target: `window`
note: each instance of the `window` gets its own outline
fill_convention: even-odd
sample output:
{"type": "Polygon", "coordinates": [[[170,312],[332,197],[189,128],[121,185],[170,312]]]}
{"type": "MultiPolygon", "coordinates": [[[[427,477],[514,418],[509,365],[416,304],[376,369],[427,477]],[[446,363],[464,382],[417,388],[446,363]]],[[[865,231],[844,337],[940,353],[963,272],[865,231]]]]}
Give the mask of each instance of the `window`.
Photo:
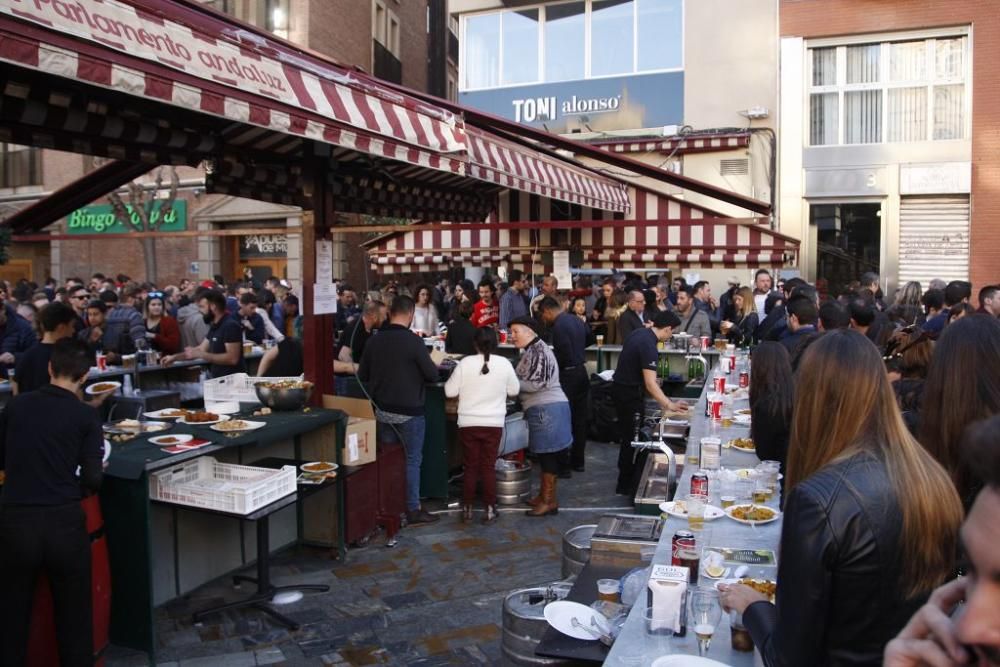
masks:
{"type": "Polygon", "coordinates": [[[373,22],[372,31],[373,39],[398,59],[400,55],[400,24],[397,15],[380,0],[376,0],[373,4],[373,22]]]}
{"type": "Polygon", "coordinates": [[[566,81],[600,77],[679,69],[683,67],[683,0],[567,0],[559,3],[471,14],[461,16],[461,89],[466,90],[544,82],[566,81]]]}
{"type": "Polygon", "coordinates": [[[810,62],[808,102],[809,112],[808,135],[809,146],[959,139],[967,138],[967,37],[952,37],[878,42],[809,49],[810,62]]]}
{"type": "Polygon", "coordinates": [[[562,81],[584,79],[586,69],[586,7],[584,2],[572,2],[545,7],[546,19],[544,26],[544,37],[545,81],[562,81]]]}
{"type": "Polygon", "coordinates": [[[41,162],[39,149],[21,145],[0,143],[0,188],[16,188],[41,184],[41,162]]]}

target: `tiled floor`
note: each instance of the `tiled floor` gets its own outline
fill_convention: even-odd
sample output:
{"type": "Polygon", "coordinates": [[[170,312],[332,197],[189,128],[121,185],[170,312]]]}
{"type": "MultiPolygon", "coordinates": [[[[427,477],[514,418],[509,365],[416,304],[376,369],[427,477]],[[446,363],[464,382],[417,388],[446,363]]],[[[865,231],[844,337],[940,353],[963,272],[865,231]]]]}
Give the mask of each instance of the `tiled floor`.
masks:
{"type": "MultiPolygon", "coordinates": [[[[191,625],[191,611],[235,596],[227,577],[159,609],[157,664],[181,667],[273,665],[480,665],[499,664],[503,599],[511,590],[545,584],[561,578],[561,536],[575,525],[592,523],[609,508],[627,508],[625,497],[614,495],[617,446],[591,442],[587,457],[587,471],[559,481],[560,514],[540,519],[524,517],[524,509],[506,510],[493,526],[460,523],[457,509],[448,510],[437,524],[404,528],[394,549],[383,546],[385,539],[377,538],[366,548],[349,550],[345,563],[332,560],[328,551],[303,548],[281,554],[273,560],[272,575],[276,585],[287,581],[329,584],[329,593],[307,595],[303,600],[279,609],[302,624],[299,630],[291,633],[255,610],[230,611],[208,619],[201,628],[191,625]]],[[[146,656],[118,647],[110,647],[107,664],[113,667],[146,664],[146,656]]],[[[428,510],[442,510],[446,503],[428,503],[428,510]]],[[[532,483],[537,490],[537,469],[532,483]]]]}

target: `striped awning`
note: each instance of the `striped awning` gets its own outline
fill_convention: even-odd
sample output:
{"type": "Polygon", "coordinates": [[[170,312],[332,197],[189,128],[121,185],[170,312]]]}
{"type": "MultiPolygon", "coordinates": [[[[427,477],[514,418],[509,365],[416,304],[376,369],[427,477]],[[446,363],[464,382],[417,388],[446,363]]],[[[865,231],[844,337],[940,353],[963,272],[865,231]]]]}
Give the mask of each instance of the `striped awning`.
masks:
{"type": "Polygon", "coordinates": [[[702,207],[632,186],[629,192],[634,203],[626,215],[584,207],[565,208],[563,204],[525,193],[505,193],[500,197],[499,216],[491,216],[487,224],[471,229],[464,225],[451,229],[423,229],[418,225],[366,242],[371,266],[382,273],[441,271],[454,266],[505,266],[535,273],[552,272],[551,250],[570,250],[580,260],[573,264],[579,268],[670,268],[674,269],[758,267],[779,268],[795,265],[800,243],[761,224],[730,219],[702,207]],[[530,223],[545,222],[545,226],[504,228],[503,222],[530,223]]]}
{"type": "MultiPolygon", "coordinates": [[[[280,174],[285,165],[302,160],[306,139],[334,147],[331,159],[348,193],[367,176],[374,177],[361,187],[378,198],[373,206],[343,196],[341,210],[363,209],[366,213],[429,219],[466,211],[454,219],[482,218],[484,203],[502,188],[514,188],[566,201],[620,212],[627,204],[622,183],[573,162],[475,127],[471,143],[461,113],[454,113],[348,69],[188,0],[76,0],[72,3],[13,0],[0,3],[0,93],[3,97],[0,140],[151,164],[194,164],[203,159],[253,164],[255,173],[280,174]],[[455,207],[439,206],[430,211],[400,208],[399,204],[451,198],[466,199],[455,207]]],[[[270,200],[295,199],[299,194],[277,186],[277,179],[265,177],[254,191],[225,177],[222,167],[213,191],[270,200]]]]}
{"type": "Polygon", "coordinates": [[[726,151],[749,147],[751,136],[749,132],[730,132],[679,136],[660,139],[645,138],[631,139],[612,139],[593,141],[594,145],[607,152],[620,153],[636,153],[663,152],[679,155],[695,153],[726,151]]]}

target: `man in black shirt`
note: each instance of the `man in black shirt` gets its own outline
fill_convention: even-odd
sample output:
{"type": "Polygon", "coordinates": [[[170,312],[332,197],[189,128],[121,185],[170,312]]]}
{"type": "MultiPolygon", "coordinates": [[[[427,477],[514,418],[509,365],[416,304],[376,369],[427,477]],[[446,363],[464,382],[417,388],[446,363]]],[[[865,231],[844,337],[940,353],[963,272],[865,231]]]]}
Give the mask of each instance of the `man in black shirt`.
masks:
{"type": "Polygon", "coordinates": [[[195,347],[188,347],[181,353],[163,357],[160,364],[167,366],[178,360],[202,359],[210,363],[209,370],[212,377],[217,378],[246,371],[243,356],[243,340],[242,329],[238,321],[226,313],[226,299],[222,292],[217,290],[210,290],[202,294],[198,303],[198,307],[204,321],[210,325],[206,338],[201,344],[195,347]]]}
{"type": "Polygon", "coordinates": [[[566,460],[560,460],[560,477],[567,478],[571,476],[570,469],[580,472],[585,470],[585,452],[588,430],[587,426],[589,394],[590,387],[584,354],[590,329],[578,316],[563,311],[558,302],[549,295],[540,300],[538,308],[541,321],[550,329],[553,349],[559,368],[559,382],[569,402],[571,414],[573,438],[572,448],[560,451],[566,455],[566,460]]]}
{"type": "Polygon", "coordinates": [[[664,411],[683,411],[687,409],[686,404],[672,401],[663,393],[657,378],[658,358],[658,343],[669,339],[680,320],[672,311],[662,311],[653,316],[653,327],[636,330],[625,339],[613,379],[613,390],[618,416],[620,449],[618,462],[619,472],[616,494],[634,495],[641,470],[637,469],[635,454],[630,444],[638,426],[642,424],[645,394],[647,393],[658,402],[664,411]]]}
{"type": "Polygon", "coordinates": [[[43,336],[42,340],[23,354],[16,367],[15,381],[13,389],[15,394],[25,393],[39,389],[49,383],[49,363],[54,344],[58,341],[73,336],[76,314],[70,306],[60,302],[53,302],[43,308],[39,315],[43,336]]]}
{"type": "Polygon", "coordinates": [[[54,344],[50,361],[51,383],[39,390],[13,397],[0,417],[0,468],[7,474],[0,503],[0,572],[3,578],[3,593],[0,597],[0,665],[24,665],[33,602],[38,574],[45,573],[52,588],[59,654],[62,665],[93,665],[90,541],[80,503],[83,493],[95,493],[101,483],[103,435],[97,412],[80,401],[79,394],[91,365],[91,356],[84,342],[69,337],[54,344]]]}
{"type": "Polygon", "coordinates": [[[350,385],[348,379],[356,373],[367,342],[376,330],[384,324],[386,316],[386,308],[384,303],[376,299],[365,304],[360,317],[355,317],[343,331],[335,347],[334,356],[335,388],[337,395],[346,396],[350,385]]]}

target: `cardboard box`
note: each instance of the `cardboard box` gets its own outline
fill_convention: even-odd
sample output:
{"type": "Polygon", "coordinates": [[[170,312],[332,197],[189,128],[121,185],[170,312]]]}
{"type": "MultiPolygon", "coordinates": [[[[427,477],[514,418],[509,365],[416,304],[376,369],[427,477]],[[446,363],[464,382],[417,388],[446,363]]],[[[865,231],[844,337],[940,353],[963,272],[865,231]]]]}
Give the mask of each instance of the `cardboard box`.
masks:
{"type": "Polygon", "coordinates": [[[374,462],[376,458],[376,422],[373,410],[368,400],[328,395],[322,395],[322,407],[341,410],[349,415],[346,431],[341,460],[345,466],[359,466],[374,462]]]}

